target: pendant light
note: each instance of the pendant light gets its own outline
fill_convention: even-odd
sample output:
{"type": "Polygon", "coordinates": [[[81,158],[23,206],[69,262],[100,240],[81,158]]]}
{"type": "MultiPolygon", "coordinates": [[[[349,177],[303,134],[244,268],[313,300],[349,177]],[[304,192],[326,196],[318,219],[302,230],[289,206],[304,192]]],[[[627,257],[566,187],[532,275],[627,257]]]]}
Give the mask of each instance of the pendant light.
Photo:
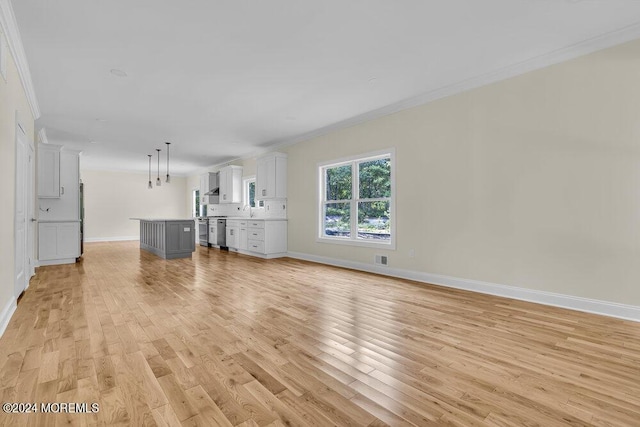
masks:
{"type": "Polygon", "coordinates": [[[169,142],[165,142],[165,143],[167,147],[167,170],[166,179],[166,183],[170,183],[169,164],[169,147],[171,143],[169,142]]]}
{"type": "Polygon", "coordinates": [[[152,155],[148,155],[149,165],[149,174],[148,189],[152,189],[153,188],[151,178],[151,161],[152,155]]]}
{"type": "Polygon", "coordinates": [[[161,181],[159,175],[159,169],[160,153],[161,149],[156,149],[158,157],[158,164],[157,175],[156,186],[161,186],[161,181]]]}

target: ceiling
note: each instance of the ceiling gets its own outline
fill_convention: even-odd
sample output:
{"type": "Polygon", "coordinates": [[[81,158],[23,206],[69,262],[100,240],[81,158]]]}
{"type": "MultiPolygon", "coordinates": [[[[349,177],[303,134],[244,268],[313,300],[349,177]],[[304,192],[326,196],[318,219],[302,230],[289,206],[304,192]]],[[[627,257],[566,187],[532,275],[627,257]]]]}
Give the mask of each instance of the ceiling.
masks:
{"type": "Polygon", "coordinates": [[[83,151],[83,168],[147,172],[149,154],[171,142],[172,174],[186,174],[313,133],[411,99],[628,27],[640,22],[640,0],[321,0],[224,0],[108,0],[12,0],[42,115],[36,127],[45,128],[50,142],[83,151]]]}

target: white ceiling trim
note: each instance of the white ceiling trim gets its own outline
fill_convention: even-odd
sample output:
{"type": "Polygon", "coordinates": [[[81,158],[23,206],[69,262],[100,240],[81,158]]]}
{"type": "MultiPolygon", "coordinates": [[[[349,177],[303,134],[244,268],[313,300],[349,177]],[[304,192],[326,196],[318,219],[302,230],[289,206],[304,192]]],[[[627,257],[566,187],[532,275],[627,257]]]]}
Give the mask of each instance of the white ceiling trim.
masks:
{"type": "Polygon", "coordinates": [[[353,117],[310,132],[287,139],[272,141],[266,149],[258,150],[240,158],[244,159],[254,157],[263,153],[299,143],[339,130],[414,107],[426,104],[430,102],[513,77],[592,53],[600,50],[640,38],[640,22],[632,25],[588,39],[578,43],[517,63],[444,87],[353,117]]]}
{"type": "Polygon", "coordinates": [[[0,0],[0,27],[6,36],[9,48],[17,67],[18,71],[34,120],[38,119],[41,115],[34,88],[29,67],[12,6],[9,0],[0,0]]]}
{"type": "Polygon", "coordinates": [[[267,147],[256,150],[248,154],[206,167],[195,169],[190,175],[199,175],[208,171],[215,170],[240,160],[254,158],[266,153],[303,142],[346,128],[431,102],[470,90],[566,61],[620,44],[640,38],[640,22],[629,26],[591,38],[569,46],[517,63],[444,87],[341,121],[294,137],[281,140],[272,141],[267,147]]]}
{"type": "Polygon", "coordinates": [[[48,138],[47,137],[45,128],[41,128],[38,132],[37,134],[38,136],[38,142],[44,144],[49,144],[48,138]]]}

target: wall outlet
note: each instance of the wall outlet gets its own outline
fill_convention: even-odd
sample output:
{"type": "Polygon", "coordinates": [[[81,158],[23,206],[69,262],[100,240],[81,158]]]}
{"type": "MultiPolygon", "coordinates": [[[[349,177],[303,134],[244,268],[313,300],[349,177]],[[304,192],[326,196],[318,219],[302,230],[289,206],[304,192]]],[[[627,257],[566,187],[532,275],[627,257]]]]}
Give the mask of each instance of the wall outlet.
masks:
{"type": "Polygon", "coordinates": [[[376,265],[388,266],[388,257],[385,255],[375,255],[374,262],[376,265]]]}
{"type": "Polygon", "coordinates": [[[410,258],[414,258],[415,256],[415,251],[414,249],[410,249],[408,253],[408,255],[410,258]]]}

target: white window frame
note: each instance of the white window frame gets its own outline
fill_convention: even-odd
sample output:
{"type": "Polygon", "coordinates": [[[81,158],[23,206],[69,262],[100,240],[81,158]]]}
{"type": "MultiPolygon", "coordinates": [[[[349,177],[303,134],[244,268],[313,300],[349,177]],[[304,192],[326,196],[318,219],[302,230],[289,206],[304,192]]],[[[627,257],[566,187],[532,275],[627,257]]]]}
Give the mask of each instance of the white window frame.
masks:
{"type": "MultiPolygon", "coordinates": [[[[201,197],[199,195],[200,189],[198,188],[193,188],[192,193],[192,201],[191,206],[192,214],[194,218],[199,217],[200,211],[199,213],[199,209],[196,209],[196,197],[201,197]],[[196,192],[199,194],[196,196],[196,192]]],[[[201,203],[199,203],[199,206],[201,206],[201,203]]]]}
{"type": "Polygon", "coordinates": [[[317,216],[317,236],[316,241],[320,243],[326,243],[394,250],[396,249],[396,208],[395,201],[396,197],[395,172],[395,148],[389,149],[323,162],[317,164],[317,204],[316,208],[317,216]],[[356,164],[383,158],[390,158],[391,197],[389,198],[390,208],[390,239],[386,241],[376,241],[357,239],[357,207],[359,192],[359,178],[356,164]],[[352,198],[344,203],[350,203],[351,231],[351,237],[333,237],[324,235],[324,206],[326,193],[325,188],[325,169],[352,164],[352,198]]]}
{"type": "MultiPolygon", "coordinates": [[[[256,182],[256,175],[252,175],[243,178],[243,206],[249,206],[249,184],[252,182],[256,182]]],[[[258,206],[251,206],[252,210],[258,209],[263,210],[264,208],[264,200],[256,200],[258,206]]]]}

